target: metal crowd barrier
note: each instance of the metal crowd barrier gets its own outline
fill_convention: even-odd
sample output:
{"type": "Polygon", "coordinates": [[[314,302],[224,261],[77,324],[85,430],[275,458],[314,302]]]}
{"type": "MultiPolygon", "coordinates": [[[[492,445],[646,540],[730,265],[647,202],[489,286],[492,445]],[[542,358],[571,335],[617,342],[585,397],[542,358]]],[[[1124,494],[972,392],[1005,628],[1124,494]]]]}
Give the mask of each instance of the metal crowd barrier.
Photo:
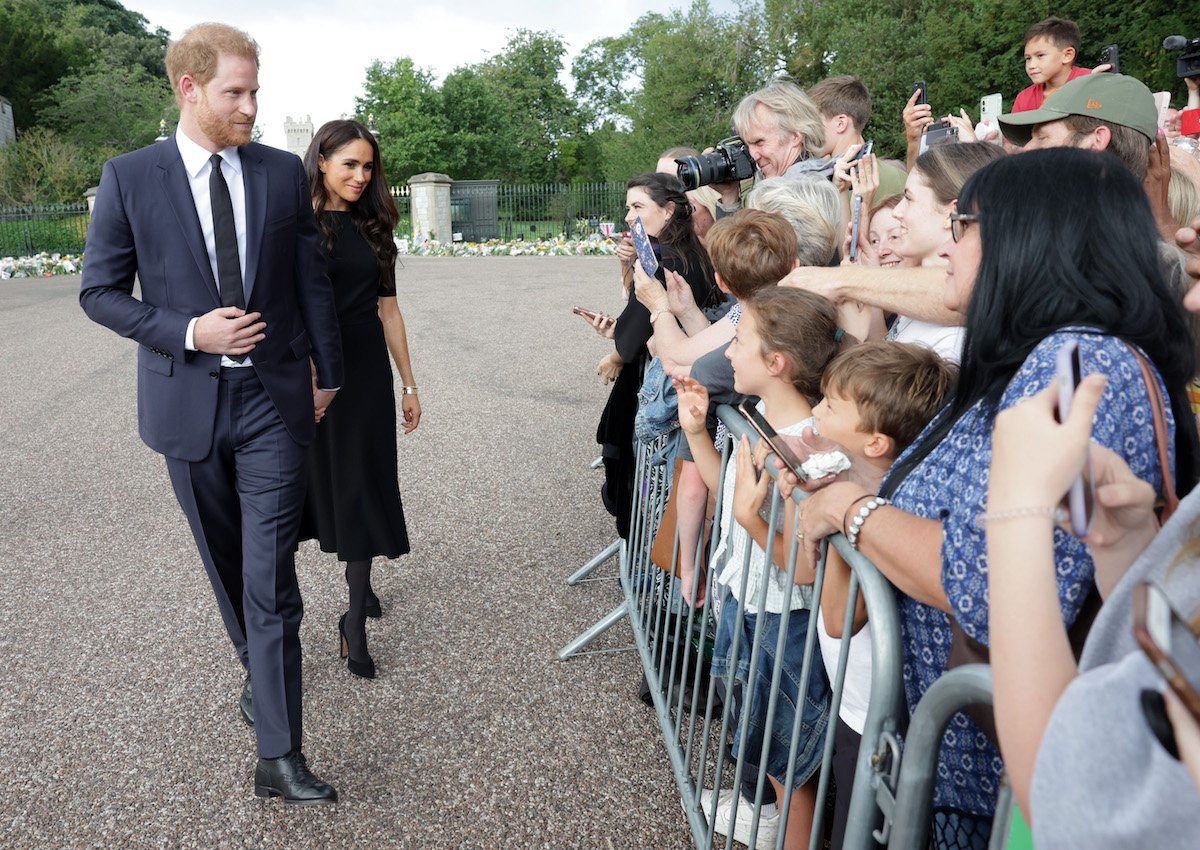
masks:
{"type": "MultiPolygon", "coordinates": [[[[765,609],[765,583],[757,599],[746,600],[748,552],[743,570],[729,672],[720,691],[705,653],[715,631],[716,620],[711,603],[696,609],[683,603],[678,575],[679,541],[676,533],[670,573],[652,563],[650,553],[669,494],[672,471],[658,461],[666,438],[638,445],[635,505],[628,538],[619,549],[623,602],[558,653],[563,660],[579,653],[602,634],[628,616],[695,846],[703,850],[735,843],[717,833],[703,811],[702,794],[710,786],[709,809],[715,812],[720,788],[739,788],[747,775],[746,720],[756,707],[749,693],[742,701],[740,722],[732,716],[732,702],[721,697],[732,692],[737,661],[749,652],[750,670],[756,670],[763,648],[764,618],[758,618],[750,647],[740,645],[747,601],[758,611],[765,609]],[[742,735],[738,758],[733,759],[727,745],[735,723],[742,735]]],[[[808,847],[812,850],[823,847],[836,727],[857,601],[860,593],[867,609],[872,648],[872,680],[867,714],[852,783],[849,812],[842,848],[864,850],[886,846],[895,850],[912,850],[927,846],[936,762],[941,739],[950,717],[967,704],[991,701],[990,670],[983,664],[950,671],[926,694],[905,733],[905,758],[901,764],[901,732],[907,721],[902,678],[903,656],[894,587],[839,533],[828,540],[852,571],[838,665],[829,675],[832,697],[817,780],[817,801],[808,847]]],[[[823,665],[817,634],[827,548],[823,547],[815,578],[799,688],[799,705],[792,730],[776,846],[782,849],[801,730],[804,697],[814,664],[823,665]]],[[[775,716],[799,541],[794,536],[787,558],[787,581],[766,716],[768,729],[775,716]]],[[[759,764],[748,846],[766,850],[768,844],[756,842],[770,739],[768,734],[761,753],[750,753],[750,764],[759,764]]],[[[721,451],[728,460],[733,442],[746,435],[753,446],[757,438],[733,408],[722,405],[717,414],[730,433],[721,451]]],[[[709,550],[708,600],[717,595],[711,571],[722,519],[720,494],[731,465],[723,461],[709,550]]],[[[772,486],[767,563],[773,563],[775,533],[784,520],[782,500],[772,486]]],[[[573,584],[614,553],[615,542],[568,579],[573,584]]],[[[704,534],[697,544],[695,564],[703,565],[704,534]]],[[[737,817],[737,802],[730,814],[730,834],[737,817]]],[[[796,489],[792,498],[801,502],[807,495],[796,489]]]]}

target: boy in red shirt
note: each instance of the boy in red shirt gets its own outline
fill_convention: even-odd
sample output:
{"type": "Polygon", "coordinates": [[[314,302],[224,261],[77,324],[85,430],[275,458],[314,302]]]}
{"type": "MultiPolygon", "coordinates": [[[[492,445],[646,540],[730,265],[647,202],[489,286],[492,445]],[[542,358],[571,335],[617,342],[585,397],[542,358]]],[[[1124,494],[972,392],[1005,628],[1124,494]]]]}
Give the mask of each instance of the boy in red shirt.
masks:
{"type": "Polygon", "coordinates": [[[1092,73],[1087,69],[1074,67],[1074,63],[1080,47],[1081,40],[1080,29],[1075,22],[1055,17],[1050,17],[1036,24],[1028,30],[1025,36],[1024,57],[1025,69],[1033,84],[1016,95],[1011,112],[1016,113],[1040,108],[1046,98],[1058,91],[1064,84],[1078,77],[1092,73]]]}

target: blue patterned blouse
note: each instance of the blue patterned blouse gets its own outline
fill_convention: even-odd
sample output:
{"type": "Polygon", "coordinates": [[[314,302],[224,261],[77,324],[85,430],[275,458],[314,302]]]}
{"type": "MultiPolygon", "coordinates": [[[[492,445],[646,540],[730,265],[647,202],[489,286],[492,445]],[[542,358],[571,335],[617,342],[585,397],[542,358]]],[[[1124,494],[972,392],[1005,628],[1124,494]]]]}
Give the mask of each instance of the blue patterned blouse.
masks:
{"type": "MultiPolygon", "coordinates": [[[[987,580],[988,570],[984,531],[973,522],[985,508],[991,458],[991,435],[995,415],[980,402],[970,409],[897,488],[892,504],[917,516],[940,520],[943,526],[942,585],[958,621],[968,635],[986,644],[988,640],[987,580]]],[[[1134,473],[1160,490],[1161,482],[1151,407],[1138,361],[1122,340],[1081,329],[1056,332],[1036,346],[1005,390],[1000,403],[1000,410],[1048,387],[1054,380],[1056,352],[1070,338],[1078,341],[1084,375],[1100,371],[1109,377],[1094,423],[1092,439],[1120,454],[1134,473]]],[[[950,721],[939,756],[934,804],[986,817],[993,813],[1003,765],[999,754],[974,723],[960,712],[950,721]]],[[[948,615],[898,593],[904,656],[904,680],[910,712],[932,683],[946,670],[951,636],[948,615]]],[[[1061,529],[1054,530],[1056,568],[1060,602],[1066,622],[1073,621],[1093,583],[1093,563],[1084,545],[1061,529]]],[[[1174,446],[1174,424],[1168,404],[1169,445],[1174,446]]]]}

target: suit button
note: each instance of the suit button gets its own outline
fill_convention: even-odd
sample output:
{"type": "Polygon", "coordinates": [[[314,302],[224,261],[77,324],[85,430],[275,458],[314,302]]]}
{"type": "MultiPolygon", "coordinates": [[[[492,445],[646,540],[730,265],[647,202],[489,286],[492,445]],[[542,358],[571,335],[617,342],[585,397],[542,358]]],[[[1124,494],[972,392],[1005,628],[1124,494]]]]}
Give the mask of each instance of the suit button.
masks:
{"type": "Polygon", "coordinates": [[[219,371],[214,370],[209,373],[210,377],[215,379],[220,377],[219,376],[219,371]]]}

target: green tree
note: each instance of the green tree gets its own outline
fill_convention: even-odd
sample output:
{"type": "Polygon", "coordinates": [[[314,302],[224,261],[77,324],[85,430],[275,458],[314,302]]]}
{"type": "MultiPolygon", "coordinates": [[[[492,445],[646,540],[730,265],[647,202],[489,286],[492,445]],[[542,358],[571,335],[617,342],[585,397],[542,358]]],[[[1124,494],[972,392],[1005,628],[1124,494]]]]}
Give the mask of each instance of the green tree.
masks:
{"type": "Polygon", "coordinates": [[[515,171],[519,145],[514,128],[510,125],[503,92],[495,77],[481,71],[478,66],[466,66],[456,69],[447,76],[441,88],[441,97],[448,134],[446,138],[447,173],[456,179],[493,179],[515,171]]]}
{"type": "Polygon", "coordinates": [[[577,96],[588,110],[598,138],[603,139],[605,171],[609,179],[622,180],[652,168],[662,150],[679,144],[704,148],[732,133],[730,117],[740,97],[762,85],[772,74],[762,40],[763,22],[761,8],[747,3],[737,15],[716,16],[705,1],[698,0],[687,10],[664,15],[650,13],[637,20],[626,34],[589,43],[572,66],[577,96]]]}
{"type": "Polygon", "coordinates": [[[79,202],[91,181],[91,171],[80,149],[48,129],[33,128],[18,134],[16,141],[0,149],[0,205],[33,205],[79,202]]]}
{"type": "Polygon", "coordinates": [[[584,129],[574,102],[559,79],[566,47],[555,33],[519,29],[513,34],[502,52],[479,66],[479,73],[492,81],[504,104],[506,125],[504,146],[512,145],[507,167],[493,176],[509,179],[521,179],[533,182],[555,181],[573,176],[563,172],[559,162],[559,144],[569,138],[577,141],[584,129]]]}
{"type": "Polygon", "coordinates": [[[166,78],[153,78],[139,65],[120,67],[98,64],[78,73],[67,73],[45,93],[39,113],[40,122],[80,147],[113,150],[119,153],[135,149],[150,143],[157,136],[160,119],[175,123],[177,112],[166,78]]]}
{"type": "Polygon", "coordinates": [[[400,183],[415,174],[430,171],[444,172],[447,168],[447,154],[445,146],[448,128],[441,109],[441,99],[429,71],[416,67],[410,57],[403,57],[388,65],[376,59],[367,69],[364,95],[355,99],[357,118],[365,123],[370,115],[374,115],[380,135],[380,146],[387,174],[391,183],[400,183]]]}

